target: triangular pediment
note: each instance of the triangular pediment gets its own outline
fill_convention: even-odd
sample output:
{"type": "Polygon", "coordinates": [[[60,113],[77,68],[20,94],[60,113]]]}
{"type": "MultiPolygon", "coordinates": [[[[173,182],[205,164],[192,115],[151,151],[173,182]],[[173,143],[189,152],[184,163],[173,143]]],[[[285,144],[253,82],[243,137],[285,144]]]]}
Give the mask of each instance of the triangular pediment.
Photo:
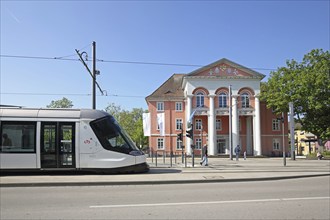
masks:
{"type": "Polygon", "coordinates": [[[257,78],[262,79],[266,76],[253,70],[233,62],[225,58],[224,58],[215,62],[200,68],[188,74],[187,73],[187,77],[203,77],[208,78],[208,77],[212,78],[216,77],[225,78],[257,78]]]}

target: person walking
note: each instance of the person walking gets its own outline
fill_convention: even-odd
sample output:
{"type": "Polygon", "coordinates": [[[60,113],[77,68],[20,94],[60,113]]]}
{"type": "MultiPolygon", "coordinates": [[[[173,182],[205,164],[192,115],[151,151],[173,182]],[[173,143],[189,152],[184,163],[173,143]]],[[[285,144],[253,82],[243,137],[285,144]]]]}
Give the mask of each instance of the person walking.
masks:
{"type": "Polygon", "coordinates": [[[203,165],[208,166],[208,154],[207,145],[205,144],[202,149],[203,158],[201,162],[200,161],[200,165],[201,165],[205,164],[203,165]]]}
{"type": "Polygon", "coordinates": [[[323,155],[319,152],[317,152],[317,156],[318,160],[321,160],[323,157],[323,155]]]}
{"type": "Polygon", "coordinates": [[[236,159],[237,162],[239,159],[239,155],[241,150],[239,145],[237,145],[235,149],[236,159]]]}

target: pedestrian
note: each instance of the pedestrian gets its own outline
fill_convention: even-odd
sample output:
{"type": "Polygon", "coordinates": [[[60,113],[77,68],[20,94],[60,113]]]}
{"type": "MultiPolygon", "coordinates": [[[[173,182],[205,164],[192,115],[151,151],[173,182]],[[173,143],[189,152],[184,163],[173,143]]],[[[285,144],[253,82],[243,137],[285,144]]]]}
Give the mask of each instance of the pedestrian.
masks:
{"type": "Polygon", "coordinates": [[[203,165],[208,166],[208,154],[207,145],[205,144],[202,149],[202,153],[203,157],[201,163],[200,161],[200,165],[201,165],[205,164],[203,165]]]}
{"type": "Polygon", "coordinates": [[[240,147],[238,144],[235,149],[236,159],[237,162],[239,160],[239,156],[241,149],[240,151],[240,147]]]}
{"type": "Polygon", "coordinates": [[[323,157],[323,155],[319,152],[317,152],[317,156],[318,160],[321,160],[323,157]]]}

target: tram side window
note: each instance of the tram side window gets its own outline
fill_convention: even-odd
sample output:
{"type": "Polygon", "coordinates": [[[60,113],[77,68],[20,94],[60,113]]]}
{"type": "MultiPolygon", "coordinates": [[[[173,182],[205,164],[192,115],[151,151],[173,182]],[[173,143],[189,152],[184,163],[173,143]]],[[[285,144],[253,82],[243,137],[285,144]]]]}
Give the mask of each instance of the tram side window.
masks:
{"type": "Polygon", "coordinates": [[[1,144],[0,151],[4,153],[35,153],[36,151],[36,123],[34,122],[1,122],[1,144]]]}

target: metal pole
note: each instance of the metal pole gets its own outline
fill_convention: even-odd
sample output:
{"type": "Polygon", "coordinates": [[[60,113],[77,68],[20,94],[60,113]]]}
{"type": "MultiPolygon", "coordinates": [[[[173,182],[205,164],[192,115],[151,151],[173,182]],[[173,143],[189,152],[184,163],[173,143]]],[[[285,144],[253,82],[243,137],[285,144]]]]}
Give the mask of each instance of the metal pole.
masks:
{"type": "Polygon", "coordinates": [[[286,158],[285,149],[285,145],[284,130],[284,114],[282,111],[282,129],[283,141],[282,139],[283,143],[283,165],[286,166],[286,158]]]}
{"type": "Polygon", "coordinates": [[[174,153],[170,152],[170,167],[172,167],[172,160],[173,154],[174,153]]]}
{"type": "Polygon", "coordinates": [[[192,167],[194,167],[194,149],[192,149],[192,167]]]}
{"type": "Polygon", "coordinates": [[[188,154],[184,153],[185,161],[185,167],[187,167],[187,155],[188,154]]]}
{"type": "Polygon", "coordinates": [[[231,91],[231,84],[229,87],[229,150],[230,160],[233,160],[233,156],[232,143],[232,108],[231,91]]]}
{"type": "Polygon", "coordinates": [[[292,102],[289,103],[290,115],[290,134],[291,150],[291,160],[295,160],[295,141],[294,132],[295,134],[294,129],[295,125],[294,120],[294,106],[292,102]]]}
{"type": "Polygon", "coordinates": [[[203,158],[203,124],[201,127],[201,147],[200,145],[201,149],[200,147],[201,157],[201,161],[203,158]]]}
{"type": "Polygon", "coordinates": [[[93,41],[92,46],[92,77],[93,82],[92,83],[92,109],[96,109],[96,43],[97,42],[93,41]]]}
{"type": "Polygon", "coordinates": [[[158,151],[156,151],[155,164],[156,168],[157,166],[157,161],[158,155],[158,151]]]}

